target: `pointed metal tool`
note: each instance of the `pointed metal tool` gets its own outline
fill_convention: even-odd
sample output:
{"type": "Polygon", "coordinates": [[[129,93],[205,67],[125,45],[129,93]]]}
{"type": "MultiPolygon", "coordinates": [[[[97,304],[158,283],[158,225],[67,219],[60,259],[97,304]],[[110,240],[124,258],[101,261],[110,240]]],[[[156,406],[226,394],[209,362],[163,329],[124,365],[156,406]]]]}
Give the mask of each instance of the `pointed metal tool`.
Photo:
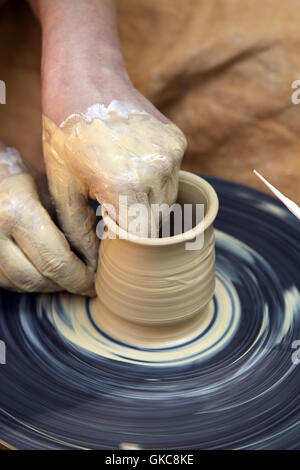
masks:
{"type": "Polygon", "coordinates": [[[255,170],[254,169],[254,174],[259,177],[264,184],[269,188],[282,203],[300,220],[300,207],[294,202],[285,196],[278,190],[272,185],[259,173],[255,170]]]}

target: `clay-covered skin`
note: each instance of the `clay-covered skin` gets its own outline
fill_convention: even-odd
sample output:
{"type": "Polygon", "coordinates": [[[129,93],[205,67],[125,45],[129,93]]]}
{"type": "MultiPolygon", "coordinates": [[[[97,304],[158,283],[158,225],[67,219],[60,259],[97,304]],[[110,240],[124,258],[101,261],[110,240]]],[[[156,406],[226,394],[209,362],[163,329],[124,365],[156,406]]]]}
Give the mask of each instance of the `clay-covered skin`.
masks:
{"type": "Polygon", "coordinates": [[[176,200],[178,188],[178,175],[186,144],[185,136],[173,123],[164,123],[141,109],[135,109],[130,104],[113,101],[109,106],[95,105],[89,108],[86,113],[70,115],[59,127],[45,116],[43,117],[44,153],[50,191],[56,205],[58,217],[66,236],[83,256],[89,265],[95,268],[98,255],[98,242],[95,231],[95,216],[88,203],[89,198],[95,199],[104,204],[112,205],[115,209],[118,221],[118,204],[120,195],[128,197],[128,206],[134,203],[144,203],[148,208],[150,203],[163,203],[172,204],[176,200]]]}
{"type": "Polygon", "coordinates": [[[67,290],[72,293],[85,294],[93,294],[93,271],[88,269],[82,261],[72,252],[68,243],[63,234],[56,226],[40,202],[34,181],[23,162],[21,157],[15,149],[8,148],[0,142],[0,280],[0,286],[11,290],[33,292],[49,292],[67,290]]]}

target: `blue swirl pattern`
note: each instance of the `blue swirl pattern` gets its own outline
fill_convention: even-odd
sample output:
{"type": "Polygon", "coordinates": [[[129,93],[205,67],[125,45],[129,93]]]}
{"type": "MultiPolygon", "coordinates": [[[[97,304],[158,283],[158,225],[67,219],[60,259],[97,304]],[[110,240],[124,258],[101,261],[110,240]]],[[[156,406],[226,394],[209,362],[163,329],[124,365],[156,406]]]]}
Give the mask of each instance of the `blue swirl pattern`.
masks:
{"type": "Polygon", "coordinates": [[[220,200],[220,210],[216,221],[217,285],[211,313],[201,332],[186,344],[174,347],[149,350],[118,342],[101,330],[94,321],[88,300],[65,294],[48,296],[20,295],[2,290],[0,294],[0,337],[7,345],[7,365],[0,365],[0,439],[20,449],[117,449],[129,443],[139,448],[164,449],[300,449],[300,364],[292,360],[292,343],[300,338],[300,222],[272,197],[243,186],[214,178],[207,178],[216,189],[220,200]]]}

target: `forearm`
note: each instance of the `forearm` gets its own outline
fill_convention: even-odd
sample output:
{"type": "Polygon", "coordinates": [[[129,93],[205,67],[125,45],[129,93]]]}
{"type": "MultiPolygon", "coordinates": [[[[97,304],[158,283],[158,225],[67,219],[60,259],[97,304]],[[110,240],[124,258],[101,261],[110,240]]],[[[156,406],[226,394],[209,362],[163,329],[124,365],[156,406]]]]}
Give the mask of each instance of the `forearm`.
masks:
{"type": "MultiPolygon", "coordinates": [[[[78,85],[78,94],[82,88],[82,84],[88,83],[90,92],[94,100],[96,90],[106,88],[114,75],[122,76],[124,80],[128,80],[125,66],[119,43],[116,20],[116,9],[114,0],[29,0],[32,8],[40,20],[42,29],[43,40],[42,59],[43,103],[43,111],[51,115],[57,120],[61,118],[59,112],[52,109],[53,104],[62,93],[66,93],[65,99],[68,100],[68,87],[72,83],[72,95],[76,94],[76,81],[78,85]]],[[[84,102],[89,101],[85,95],[84,102]]]]}

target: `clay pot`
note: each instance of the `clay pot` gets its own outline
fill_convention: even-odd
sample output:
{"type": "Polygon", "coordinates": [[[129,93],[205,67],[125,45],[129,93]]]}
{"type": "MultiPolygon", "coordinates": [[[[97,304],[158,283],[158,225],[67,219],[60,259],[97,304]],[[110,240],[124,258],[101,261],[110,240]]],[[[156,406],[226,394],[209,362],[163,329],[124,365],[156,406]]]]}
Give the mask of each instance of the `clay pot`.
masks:
{"type": "Polygon", "coordinates": [[[182,204],[204,204],[204,217],[202,222],[183,234],[162,238],[144,238],[125,232],[105,213],[103,217],[110,233],[116,234],[116,239],[103,239],[100,245],[99,266],[95,286],[98,297],[92,305],[91,311],[95,322],[110,335],[124,342],[149,347],[154,346],[159,342],[167,346],[185,341],[194,335],[196,330],[205,328],[213,313],[212,299],[215,287],[215,248],[213,223],[218,211],[218,198],[212,186],[203,179],[192,173],[180,171],[178,201],[182,204]],[[204,234],[204,242],[201,249],[187,249],[186,241],[192,241],[204,234]]]}

